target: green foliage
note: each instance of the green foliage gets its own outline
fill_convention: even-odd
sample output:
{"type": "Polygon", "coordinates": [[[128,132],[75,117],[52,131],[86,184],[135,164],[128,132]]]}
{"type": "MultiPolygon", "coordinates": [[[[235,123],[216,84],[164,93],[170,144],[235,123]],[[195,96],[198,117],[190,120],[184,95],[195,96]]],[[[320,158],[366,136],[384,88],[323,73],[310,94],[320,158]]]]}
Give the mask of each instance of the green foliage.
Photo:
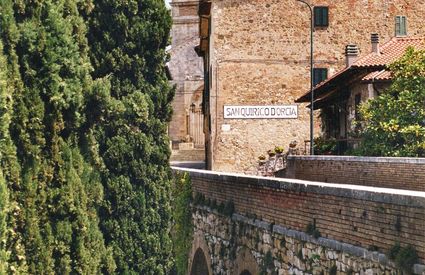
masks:
{"type": "Polygon", "coordinates": [[[274,149],[275,153],[280,154],[282,154],[284,152],[284,148],[281,146],[276,146],[274,149]]]}
{"type": "MultiPolygon", "coordinates": [[[[6,233],[7,227],[6,220],[9,209],[9,196],[7,186],[5,179],[3,175],[3,169],[4,168],[0,167],[0,274],[5,274],[8,269],[8,255],[6,247],[6,233]]],[[[8,129],[10,121],[9,116],[9,108],[7,101],[11,94],[9,93],[7,77],[5,71],[6,70],[0,70],[0,163],[3,162],[4,144],[6,139],[8,139],[8,129]]],[[[6,61],[3,55],[3,46],[0,40],[0,68],[6,68],[6,61]]]]}
{"type": "Polygon", "coordinates": [[[401,247],[399,242],[396,242],[391,248],[388,255],[391,260],[395,260],[397,256],[401,249],[401,247]]]}
{"type": "Polygon", "coordinates": [[[97,210],[102,199],[103,193],[99,177],[88,162],[84,160],[80,144],[82,134],[81,127],[85,119],[83,112],[84,93],[91,89],[92,83],[90,74],[91,68],[87,54],[86,27],[78,11],[77,1],[53,1],[48,0],[39,2],[27,1],[2,1],[0,5],[2,12],[2,36],[8,58],[8,66],[13,89],[13,114],[10,135],[16,147],[17,156],[21,169],[20,177],[16,179],[14,170],[9,169],[6,177],[10,183],[10,196],[13,201],[10,218],[11,235],[8,239],[11,248],[10,270],[19,273],[48,274],[53,273],[63,274],[76,273],[97,274],[102,272],[111,274],[114,270],[114,264],[111,258],[111,251],[105,247],[103,237],[98,225],[99,221],[97,210]],[[29,265],[25,271],[24,263],[29,265]]]}
{"type": "Polygon", "coordinates": [[[224,208],[222,213],[227,216],[230,217],[232,216],[235,211],[235,207],[233,201],[229,201],[225,203],[224,208]]]}
{"type": "Polygon", "coordinates": [[[260,267],[260,274],[268,274],[268,270],[271,270],[272,274],[275,270],[273,258],[271,251],[268,251],[265,255],[262,263],[260,267]]]}
{"type": "Polygon", "coordinates": [[[416,251],[415,248],[410,245],[403,247],[400,246],[400,243],[396,242],[394,245],[390,250],[388,255],[390,259],[394,261],[396,265],[396,267],[406,274],[413,274],[412,270],[414,263],[415,265],[418,261],[418,256],[416,251]]]}
{"type": "Polygon", "coordinates": [[[4,196],[3,207],[4,214],[3,218],[7,222],[2,225],[1,230],[5,230],[0,235],[0,254],[2,254],[0,261],[8,261],[1,264],[0,270],[3,269],[0,273],[4,271],[13,272],[20,274],[28,273],[25,254],[25,245],[23,241],[23,237],[17,230],[22,223],[23,219],[21,208],[16,200],[17,192],[13,192],[20,187],[20,168],[16,156],[17,149],[13,142],[9,131],[13,118],[18,115],[14,109],[15,94],[22,84],[19,77],[17,57],[14,50],[14,46],[18,36],[12,9],[14,2],[10,0],[5,0],[0,2],[0,8],[1,12],[0,21],[0,35],[1,39],[0,46],[0,125],[0,170],[2,170],[2,183],[4,190],[2,195],[4,196]]]}
{"type": "Polygon", "coordinates": [[[336,140],[332,138],[330,139],[326,139],[322,137],[316,137],[314,140],[314,147],[315,153],[316,155],[331,154],[335,154],[337,149],[337,142],[336,140]]]}
{"type": "Polygon", "coordinates": [[[390,66],[393,76],[393,83],[390,89],[384,92],[376,98],[364,104],[361,108],[361,113],[365,123],[361,134],[363,141],[359,150],[360,154],[373,156],[414,157],[425,157],[425,151],[425,50],[416,50],[409,48],[401,59],[390,66]]]}
{"type": "Polygon", "coordinates": [[[228,217],[231,217],[235,211],[235,206],[233,202],[234,201],[229,201],[217,203],[217,200],[213,199],[212,201],[210,198],[206,198],[204,194],[197,192],[196,192],[193,198],[193,203],[194,205],[205,206],[210,207],[210,208],[218,211],[219,213],[224,215],[228,217]]]}
{"type": "Polygon", "coordinates": [[[8,208],[8,194],[5,181],[3,175],[2,171],[0,169],[0,274],[5,274],[8,268],[8,263],[7,265],[8,257],[6,247],[6,231],[7,227],[6,224],[6,220],[8,208]]]}
{"type": "Polygon", "coordinates": [[[201,205],[205,204],[206,198],[205,200],[205,196],[202,193],[196,192],[194,196],[193,201],[194,205],[201,205]]]}
{"type": "Polygon", "coordinates": [[[321,233],[320,232],[316,227],[315,220],[313,223],[309,223],[306,227],[306,228],[305,232],[310,235],[317,239],[317,238],[321,237],[321,233]]]}
{"type": "Polygon", "coordinates": [[[171,174],[168,163],[170,152],[167,134],[167,122],[170,118],[173,93],[165,74],[165,50],[171,25],[171,18],[163,1],[153,0],[138,0],[120,1],[100,0],[95,1],[91,11],[85,15],[89,30],[90,58],[94,67],[92,77],[105,79],[111,83],[109,87],[98,86],[89,96],[86,112],[88,118],[86,127],[93,130],[88,140],[88,147],[92,148],[92,159],[101,171],[101,178],[105,191],[105,203],[100,210],[101,218],[101,226],[107,244],[112,247],[118,273],[137,274],[167,274],[173,265],[170,234],[171,220],[170,198],[171,174]]]}
{"type": "Polygon", "coordinates": [[[170,214],[170,171],[168,167],[169,150],[166,135],[166,123],[171,113],[170,101],[173,95],[164,72],[165,48],[171,23],[171,19],[162,1],[153,0],[125,1],[88,1],[70,0],[21,1],[3,0],[0,4],[0,37],[5,49],[0,48],[0,149],[0,272],[14,272],[18,274],[56,274],[82,273],[86,274],[113,273],[117,265],[117,273],[165,274],[171,267],[170,214]],[[88,45],[87,36],[92,44],[88,45]]]}
{"type": "Polygon", "coordinates": [[[190,205],[192,198],[192,189],[189,174],[185,173],[183,174],[176,174],[174,179],[173,192],[172,196],[173,200],[172,204],[174,225],[172,229],[173,241],[173,251],[175,259],[175,263],[177,274],[182,275],[188,274],[187,268],[190,248],[192,243],[193,234],[192,213],[190,205]]]}

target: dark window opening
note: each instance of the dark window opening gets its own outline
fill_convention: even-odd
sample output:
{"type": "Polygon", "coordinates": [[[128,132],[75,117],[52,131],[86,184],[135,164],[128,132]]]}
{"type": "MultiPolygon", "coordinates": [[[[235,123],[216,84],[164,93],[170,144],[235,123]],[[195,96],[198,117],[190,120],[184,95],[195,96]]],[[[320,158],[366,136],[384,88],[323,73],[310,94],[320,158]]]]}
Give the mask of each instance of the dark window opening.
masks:
{"type": "Polygon", "coordinates": [[[323,81],[327,79],[328,75],[328,69],[326,68],[314,68],[313,71],[313,86],[315,86],[323,81]]]}
{"type": "Polygon", "coordinates": [[[314,26],[317,27],[328,27],[329,25],[329,7],[319,6],[318,7],[314,7],[314,26]]]}

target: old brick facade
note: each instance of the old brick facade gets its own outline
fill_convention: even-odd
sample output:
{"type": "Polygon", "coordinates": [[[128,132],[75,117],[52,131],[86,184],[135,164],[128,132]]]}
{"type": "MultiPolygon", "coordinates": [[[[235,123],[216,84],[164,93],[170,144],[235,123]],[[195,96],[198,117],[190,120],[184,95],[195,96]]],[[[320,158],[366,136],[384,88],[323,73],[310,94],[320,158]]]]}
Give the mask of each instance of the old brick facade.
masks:
{"type": "MultiPolygon", "coordinates": [[[[295,0],[212,0],[201,2],[199,12],[201,20],[201,31],[200,54],[204,56],[204,66],[206,70],[205,89],[205,106],[208,155],[208,165],[210,169],[224,171],[249,171],[256,165],[257,157],[277,145],[288,146],[290,141],[297,140],[301,145],[309,136],[309,112],[304,103],[298,106],[299,114],[297,119],[224,119],[223,108],[227,105],[274,105],[293,104],[296,99],[309,89],[309,45],[310,15],[306,6],[295,0]]],[[[402,15],[407,17],[407,35],[412,36],[425,34],[425,25],[423,21],[425,14],[425,0],[349,0],[345,1],[323,0],[310,0],[313,6],[327,6],[329,10],[329,27],[315,28],[314,37],[315,49],[314,54],[315,68],[327,68],[329,76],[345,67],[344,49],[347,44],[357,44],[360,50],[360,55],[370,52],[370,33],[378,33],[383,41],[387,41],[395,35],[395,16],[402,15]]],[[[319,134],[320,126],[316,123],[315,133],[319,134]]]]}

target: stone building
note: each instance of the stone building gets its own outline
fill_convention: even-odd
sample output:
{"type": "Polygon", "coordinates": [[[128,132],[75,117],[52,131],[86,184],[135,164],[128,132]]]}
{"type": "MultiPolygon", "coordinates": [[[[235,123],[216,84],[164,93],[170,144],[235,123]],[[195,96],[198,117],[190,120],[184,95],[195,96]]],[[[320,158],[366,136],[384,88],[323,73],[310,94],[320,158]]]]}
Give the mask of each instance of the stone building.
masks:
{"type": "MultiPolygon", "coordinates": [[[[401,57],[406,51],[408,47],[412,47],[418,50],[425,49],[425,37],[396,37],[380,45],[378,34],[371,34],[371,44],[372,52],[362,57],[358,57],[357,48],[355,45],[349,45],[346,51],[351,53],[347,58],[347,67],[337,73],[325,81],[317,85],[314,89],[315,98],[314,105],[314,110],[321,110],[322,126],[322,134],[325,139],[332,139],[337,141],[338,153],[344,153],[345,150],[355,147],[358,141],[356,137],[361,125],[355,122],[360,120],[359,108],[361,103],[373,98],[390,87],[392,80],[391,72],[388,70],[388,66],[401,57]]],[[[311,96],[309,92],[297,100],[297,102],[310,102],[311,96]]]]}
{"type": "MultiPolygon", "coordinates": [[[[204,106],[207,155],[208,168],[221,171],[252,171],[256,165],[258,156],[277,146],[286,146],[295,139],[302,149],[309,136],[309,111],[304,103],[298,104],[294,102],[309,89],[310,78],[309,69],[310,45],[310,13],[306,5],[296,0],[202,0],[199,7],[200,25],[200,40],[198,52],[203,57],[205,73],[204,106]],[[281,116],[271,116],[277,109],[285,110],[281,116]],[[268,116],[263,112],[268,107],[268,116]]],[[[315,83],[321,82],[345,67],[345,49],[348,44],[357,44],[361,55],[370,52],[370,33],[380,33],[382,41],[389,41],[392,37],[405,35],[414,36],[425,34],[425,0],[309,0],[310,4],[314,6],[314,53],[315,83]]],[[[315,123],[315,133],[319,135],[320,125],[315,123]]]]}
{"type": "Polygon", "coordinates": [[[197,14],[199,1],[174,0],[169,4],[171,5],[173,22],[171,34],[172,42],[169,50],[170,56],[170,62],[167,64],[170,75],[172,85],[176,87],[174,100],[172,104],[173,108],[173,115],[172,120],[169,125],[169,135],[172,142],[174,156],[180,151],[192,151],[192,156],[186,159],[179,159],[179,156],[172,157],[177,160],[197,160],[204,159],[204,150],[203,115],[201,109],[203,85],[203,70],[202,59],[195,53],[195,47],[199,42],[199,19],[197,14]],[[193,151],[199,152],[193,155],[193,151]]]}

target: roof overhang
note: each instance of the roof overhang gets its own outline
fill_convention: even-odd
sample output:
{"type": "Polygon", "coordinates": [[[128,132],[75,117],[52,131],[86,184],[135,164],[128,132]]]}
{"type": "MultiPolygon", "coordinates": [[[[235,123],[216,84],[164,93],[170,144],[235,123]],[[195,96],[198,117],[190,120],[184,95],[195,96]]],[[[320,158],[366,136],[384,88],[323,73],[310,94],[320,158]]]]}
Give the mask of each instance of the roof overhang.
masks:
{"type": "MultiPolygon", "coordinates": [[[[317,100],[321,100],[326,97],[331,93],[344,87],[347,87],[357,81],[361,81],[362,78],[372,72],[383,68],[381,67],[361,67],[351,66],[339,72],[327,80],[315,86],[313,90],[314,97],[315,101],[317,100]]],[[[311,102],[311,91],[308,91],[294,102],[300,103],[307,102],[311,102]]]]}

